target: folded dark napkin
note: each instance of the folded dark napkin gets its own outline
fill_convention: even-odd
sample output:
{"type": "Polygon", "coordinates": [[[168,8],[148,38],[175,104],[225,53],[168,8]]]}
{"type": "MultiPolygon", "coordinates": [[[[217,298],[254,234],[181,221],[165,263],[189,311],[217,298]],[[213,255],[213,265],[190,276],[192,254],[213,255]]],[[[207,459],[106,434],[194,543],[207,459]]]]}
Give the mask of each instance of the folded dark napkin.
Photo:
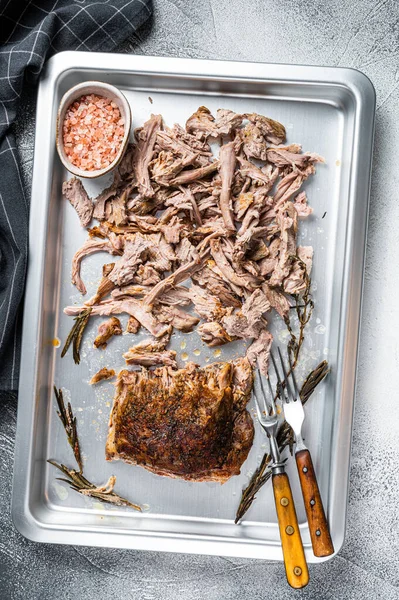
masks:
{"type": "Polygon", "coordinates": [[[28,227],[29,199],[25,197],[13,127],[23,86],[37,82],[45,60],[58,51],[69,50],[92,51],[111,51],[133,34],[152,14],[152,0],[39,0],[34,1],[0,0],[0,167],[1,171],[0,184],[0,390],[18,389],[20,338],[22,304],[28,251],[28,227]]]}

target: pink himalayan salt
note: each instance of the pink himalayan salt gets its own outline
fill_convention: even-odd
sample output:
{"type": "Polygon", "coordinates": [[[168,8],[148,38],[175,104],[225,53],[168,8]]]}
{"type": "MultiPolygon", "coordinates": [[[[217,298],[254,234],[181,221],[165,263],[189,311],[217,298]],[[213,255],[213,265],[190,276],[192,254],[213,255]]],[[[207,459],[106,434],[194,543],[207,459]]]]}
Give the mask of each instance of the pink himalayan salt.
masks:
{"type": "Polygon", "coordinates": [[[89,171],[105,169],[115,160],[124,136],[124,123],[119,109],[116,103],[107,98],[92,94],[80,97],[69,106],[66,112],[63,125],[63,140],[65,152],[68,158],[73,165],[83,170],[89,171]]]}

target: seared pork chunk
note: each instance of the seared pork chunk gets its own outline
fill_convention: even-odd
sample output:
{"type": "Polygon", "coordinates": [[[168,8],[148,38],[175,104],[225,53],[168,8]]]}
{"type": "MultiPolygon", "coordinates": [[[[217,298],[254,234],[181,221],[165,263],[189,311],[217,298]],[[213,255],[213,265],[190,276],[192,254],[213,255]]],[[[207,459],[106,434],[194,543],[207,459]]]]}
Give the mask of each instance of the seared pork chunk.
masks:
{"type": "Polygon", "coordinates": [[[280,238],[275,238],[268,247],[268,253],[266,257],[260,261],[260,272],[261,276],[265,277],[273,272],[276,266],[278,258],[280,246],[280,238]]]}
{"type": "Polygon", "coordinates": [[[126,205],[129,192],[129,188],[123,190],[120,194],[115,196],[109,201],[109,205],[110,213],[107,217],[108,221],[118,227],[127,224],[128,220],[127,208],[126,205]]]}
{"type": "Polygon", "coordinates": [[[174,178],[184,167],[184,162],[181,158],[177,160],[172,152],[162,150],[154,160],[149,165],[151,177],[158,184],[165,186],[169,186],[170,180],[174,178]]]}
{"type": "Polygon", "coordinates": [[[176,248],[176,255],[181,264],[185,264],[197,260],[199,256],[196,247],[190,242],[188,238],[183,238],[179,243],[176,248]]]}
{"type": "Polygon", "coordinates": [[[229,335],[220,323],[216,321],[211,321],[201,324],[198,328],[198,332],[203,342],[212,347],[223,345],[230,342],[235,338],[229,335]]]}
{"type": "Polygon", "coordinates": [[[186,127],[187,131],[193,134],[200,139],[205,139],[208,137],[217,137],[223,135],[227,135],[242,124],[243,116],[228,109],[218,109],[216,119],[215,119],[207,107],[202,106],[186,121],[186,127]]]}
{"type": "Polygon", "coordinates": [[[126,328],[125,333],[131,333],[135,334],[139,332],[140,326],[140,322],[134,317],[130,315],[127,324],[126,328]]]}
{"type": "Polygon", "coordinates": [[[237,198],[234,203],[234,208],[235,218],[237,221],[241,221],[249,207],[253,204],[254,200],[254,193],[250,192],[241,192],[237,198]]]}
{"type": "Polygon", "coordinates": [[[147,287],[149,287],[158,283],[161,279],[160,273],[152,266],[148,264],[139,266],[135,275],[133,279],[134,279],[135,283],[147,287]]]}
{"type": "Polygon", "coordinates": [[[279,167],[286,167],[284,166],[298,167],[299,169],[304,168],[310,161],[310,157],[308,155],[290,151],[290,150],[283,148],[268,148],[267,153],[267,161],[279,167]]]}
{"type": "Polygon", "coordinates": [[[259,335],[261,330],[265,327],[266,323],[263,319],[252,320],[251,324],[241,310],[226,316],[222,319],[222,324],[228,335],[234,338],[246,339],[257,338],[259,335]]]}
{"type": "Polygon", "coordinates": [[[137,372],[122,371],[119,375],[109,426],[109,432],[106,445],[106,460],[120,460],[139,465],[159,475],[195,481],[215,481],[223,483],[234,475],[238,475],[252,445],[254,434],[253,422],[245,407],[249,399],[252,385],[252,371],[241,367],[247,359],[241,359],[237,362],[241,373],[236,377],[234,363],[217,363],[202,369],[190,362],[184,369],[176,370],[166,367],[154,371],[144,370],[137,372]],[[247,382],[241,381],[243,376],[247,377],[247,382]]]}
{"type": "Polygon", "coordinates": [[[158,131],[157,138],[157,142],[160,147],[164,150],[166,150],[179,157],[178,161],[182,163],[182,168],[186,166],[191,165],[196,161],[197,155],[190,146],[180,139],[174,138],[172,130],[166,130],[164,131],[158,131]]]}
{"type": "Polygon", "coordinates": [[[312,246],[298,246],[297,251],[297,255],[300,260],[305,264],[306,268],[307,274],[310,275],[312,268],[313,259],[313,255],[314,251],[312,246]]]}
{"type": "Polygon", "coordinates": [[[98,328],[98,334],[94,341],[94,347],[98,348],[105,349],[110,338],[115,335],[121,335],[122,331],[121,324],[118,318],[112,317],[105,322],[100,324],[98,328]]]}

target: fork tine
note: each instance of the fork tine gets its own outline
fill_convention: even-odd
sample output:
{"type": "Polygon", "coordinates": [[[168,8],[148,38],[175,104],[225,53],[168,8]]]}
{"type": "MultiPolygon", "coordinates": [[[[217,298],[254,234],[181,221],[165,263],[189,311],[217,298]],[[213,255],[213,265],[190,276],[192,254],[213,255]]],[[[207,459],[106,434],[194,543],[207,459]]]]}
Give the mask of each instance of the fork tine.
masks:
{"type": "Polygon", "coordinates": [[[290,368],[290,372],[292,379],[294,388],[295,396],[295,400],[299,398],[299,392],[295,376],[290,353],[288,351],[288,356],[290,368]]]}
{"type": "Polygon", "coordinates": [[[286,397],[282,383],[276,363],[273,353],[271,351],[270,355],[273,365],[277,380],[277,392],[278,396],[282,399],[286,399],[287,401],[286,397]]]}
{"type": "Polygon", "coordinates": [[[271,351],[270,355],[276,375],[279,387],[281,387],[282,383],[279,375],[279,371],[278,371],[275,359],[273,354],[271,351]]]}
{"type": "MultiPolygon", "coordinates": [[[[262,392],[263,400],[265,408],[265,415],[268,416],[269,416],[269,410],[266,398],[267,398],[263,383],[263,379],[259,367],[257,370],[258,377],[259,379],[262,392]]],[[[273,404],[272,406],[272,410],[274,410],[273,404]]]]}
{"type": "Polygon", "coordinates": [[[257,369],[257,375],[261,390],[261,392],[263,403],[264,410],[266,417],[268,414],[268,412],[266,400],[266,396],[265,396],[263,384],[259,367],[257,369]]]}
{"type": "Polygon", "coordinates": [[[267,378],[270,395],[271,403],[273,411],[273,415],[277,415],[277,411],[274,399],[274,393],[271,385],[270,378],[270,377],[267,378]]]}
{"type": "Polygon", "coordinates": [[[259,393],[257,393],[257,391],[259,392],[259,388],[256,392],[255,385],[254,384],[253,392],[253,396],[255,401],[255,405],[259,421],[261,421],[262,417],[263,417],[262,412],[261,405],[259,399],[259,393]]]}
{"type": "Polygon", "coordinates": [[[285,382],[287,394],[287,401],[290,401],[291,399],[295,399],[290,385],[285,367],[282,355],[279,346],[278,348],[278,352],[281,364],[285,382]]]}
{"type": "Polygon", "coordinates": [[[259,404],[258,398],[255,392],[254,391],[253,396],[255,401],[255,405],[258,417],[259,422],[261,422],[263,416],[262,413],[261,408],[259,404]]]}

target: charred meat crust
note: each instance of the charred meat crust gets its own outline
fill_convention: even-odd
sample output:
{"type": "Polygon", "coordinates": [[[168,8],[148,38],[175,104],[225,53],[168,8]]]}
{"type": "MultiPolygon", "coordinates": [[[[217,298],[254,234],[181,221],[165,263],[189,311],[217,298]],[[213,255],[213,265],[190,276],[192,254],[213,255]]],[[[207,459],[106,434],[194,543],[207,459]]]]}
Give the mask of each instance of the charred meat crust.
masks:
{"type": "Polygon", "coordinates": [[[144,370],[140,372],[122,371],[118,377],[117,388],[111,415],[109,432],[106,445],[106,460],[121,459],[132,464],[137,464],[156,474],[194,481],[216,481],[222,483],[239,473],[253,442],[254,430],[252,419],[246,409],[252,385],[252,371],[248,362],[245,358],[232,363],[218,363],[202,369],[191,363],[181,370],[175,370],[165,367],[152,371],[144,370]]]}

